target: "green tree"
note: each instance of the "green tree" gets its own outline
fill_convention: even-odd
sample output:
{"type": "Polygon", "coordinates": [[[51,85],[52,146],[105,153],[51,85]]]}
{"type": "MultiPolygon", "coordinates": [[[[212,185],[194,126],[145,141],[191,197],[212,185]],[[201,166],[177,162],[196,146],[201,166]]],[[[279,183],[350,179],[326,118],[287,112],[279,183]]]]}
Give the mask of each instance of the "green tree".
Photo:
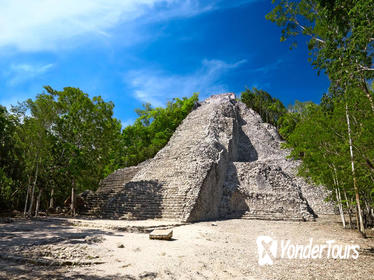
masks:
{"type": "Polygon", "coordinates": [[[14,139],[17,124],[15,119],[8,113],[6,108],[0,105],[0,203],[0,207],[5,209],[9,207],[14,207],[12,202],[17,189],[16,188],[17,182],[20,177],[20,175],[22,168],[22,162],[17,166],[17,159],[18,151],[15,145],[15,137],[14,139]]]}
{"type": "Polygon", "coordinates": [[[364,233],[364,224],[373,219],[373,186],[374,180],[371,160],[374,156],[373,144],[374,134],[372,129],[374,124],[369,104],[358,88],[356,91],[349,92],[349,99],[346,94],[334,92],[329,96],[325,96],[322,105],[307,106],[294,129],[287,137],[287,147],[292,148],[292,156],[298,159],[302,159],[300,174],[326,186],[335,194],[333,198],[338,203],[342,213],[343,208],[347,208],[350,219],[352,225],[352,213],[356,212],[357,227],[364,233]]]}
{"type": "Polygon", "coordinates": [[[74,203],[76,191],[81,191],[85,189],[94,189],[102,178],[109,172],[114,171],[109,167],[111,164],[111,157],[118,147],[117,142],[119,140],[121,127],[119,121],[113,118],[113,112],[114,104],[110,102],[104,102],[101,97],[94,97],[90,99],[87,94],[76,88],[67,87],[60,91],[56,91],[49,87],[45,87],[49,97],[54,99],[58,113],[58,118],[55,125],[54,130],[57,140],[56,144],[59,150],[65,155],[60,159],[63,163],[60,169],[60,174],[64,174],[70,181],[71,188],[72,214],[76,213],[74,203]]]}
{"type": "Polygon", "coordinates": [[[123,149],[122,154],[125,156],[122,157],[121,166],[128,166],[135,165],[147,159],[151,158],[161,149],[166,145],[175,130],[192,109],[195,104],[198,100],[198,94],[194,93],[192,97],[180,99],[176,98],[169,102],[167,104],[165,108],[160,107],[154,108],[149,104],[142,105],[145,108],[136,110],[136,111],[139,116],[133,125],[127,126],[122,133],[122,145],[123,149]]]}
{"type": "Polygon", "coordinates": [[[99,181],[116,169],[136,164],[155,155],[167,142],[177,127],[193,108],[199,98],[196,93],[190,98],[174,99],[164,107],[153,108],[150,104],[146,104],[143,109],[136,110],[139,116],[134,125],[127,127],[121,131],[121,123],[113,117],[114,103],[106,102],[100,97],[91,98],[80,89],[67,87],[61,91],[57,91],[47,86],[44,93],[38,94],[34,100],[29,99],[11,108],[13,113],[8,113],[6,109],[0,106],[0,197],[1,207],[8,209],[14,208],[21,209],[22,205],[26,216],[37,216],[40,208],[46,209],[55,205],[62,205],[67,197],[71,196],[71,205],[72,215],[75,211],[74,199],[75,193],[88,189],[94,190],[99,186],[99,181]]]}
{"type": "Polygon", "coordinates": [[[55,137],[52,128],[57,116],[56,109],[54,105],[53,98],[43,94],[39,94],[34,102],[30,99],[12,108],[19,121],[17,128],[16,139],[17,146],[22,152],[22,158],[25,164],[23,176],[27,178],[24,183],[27,187],[25,202],[24,213],[32,216],[35,210],[37,216],[40,204],[40,200],[42,192],[47,189],[49,185],[42,183],[44,178],[48,178],[47,172],[52,162],[51,150],[55,141],[55,137]],[[36,192],[38,195],[36,200],[36,192]]]}
{"type": "Polygon", "coordinates": [[[279,118],[277,123],[278,129],[279,134],[281,135],[283,139],[287,140],[289,135],[294,131],[297,125],[303,118],[307,117],[310,111],[314,109],[317,105],[312,102],[301,102],[296,100],[294,105],[290,105],[288,108],[287,113],[281,115],[281,117],[279,118]]]}
{"type": "Polygon", "coordinates": [[[279,99],[273,97],[265,91],[254,88],[251,90],[247,89],[241,93],[241,101],[247,105],[247,107],[251,108],[258,113],[259,113],[263,120],[268,123],[275,125],[273,126],[278,126],[278,122],[281,117],[285,114],[287,110],[279,99]]]}
{"type": "MultiPolygon", "coordinates": [[[[366,184],[372,184],[371,167],[368,174],[360,174],[362,169],[368,171],[361,162],[362,157],[366,158],[366,162],[370,167],[371,161],[368,156],[373,150],[359,145],[362,139],[372,138],[371,132],[367,129],[372,127],[374,109],[373,94],[370,90],[369,83],[374,77],[373,59],[374,55],[374,0],[336,0],[332,1],[318,0],[302,0],[298,1],[278,0],[276,7],[265,17],[283,28],[282,32],[281,41],[297,35],[305,35],[311,37],[308,46],[312,63],[318,71],[325,71],[331,81],[330,90],[330,98],[325,96],[322,100],[322,110],[324,117],[320,119],[326,121],[325,129],[333,128],[330,133],[330,138],[326,138],[326,145],[318,145],[319,151],[315,150],[311,156],[303,158],[303,163],[307,168],[310,176],[317,180],[322,173],[317,168],[313,169],[311,162],[321,162],[317,166],[324,170],[321,165],[325,164],[333,175],[333,181],[336,188],[337,198],[340,202],[339,195],[339,184],[345,181],[339,180],[336,164],[344,159],[340,166],[350,167],[350,172],[345,168],[345,175],[350,174],[348,181],[353,183],[348,188],[354,193],[357,218],[357,226],[365,236],[363,215],[368,215],[374,217],[372,210],[372,200],[366,184]],[[369,117],[361,108],[366,108],[370,113],[369,117]],[[367,107],[360,96],[364,96],[367,107]],[[324,156],[317,160],[316,155],[324,156]],[[363,149],[367,155],[363,157],[363,149]],[[365,205],[365,209],[361,209],[361,205],[365,205]],[[337,160],[334,155],[340,156],[337,160]],[[332,119],[336,122],[334,127],[332,119]],[[338,134],[339,139],[335,140],[338,134]],[[342,131],[345,126],[346,130],[342,131]]],[[[299,135],[303,122],[300,122],[288,137],[290,143],[299,135]]],[[[300,143],[293,142],[294,152],[300,147],[300,143]]],[[[306,143],[311,147],[315,145],[310,138],[306,143]]],[[[327,185],[332,183],[325,179],[327,185]]],[[[315,141],[320,137],[319,133],[315,141]]]]}
{"type": "Polygon", "coordinates": [[[299,1],[281,0],[277,1],[273,0],[273,3],[277,3],[274,9],[266,15],[267,19],[282,27],[281,42],[296,35],[303,35],[311,37],[308,46],[310,52],[312,63],[319,71],[325,71],[333,83],[348,90],[356,88],[366,95],[372,110],[374,113],[374,102],[368,84],[370,80],[374,78],[374,68],[373,64],[374,52],[374,0],[336,0],[332,1],[320,0],[303,0],[299,1]]]}

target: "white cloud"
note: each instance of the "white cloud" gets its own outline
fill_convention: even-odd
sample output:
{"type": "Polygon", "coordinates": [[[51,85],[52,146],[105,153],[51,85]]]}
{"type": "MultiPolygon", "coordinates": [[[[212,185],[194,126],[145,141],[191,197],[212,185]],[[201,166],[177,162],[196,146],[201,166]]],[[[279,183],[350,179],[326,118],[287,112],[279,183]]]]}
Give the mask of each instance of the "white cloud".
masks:
{"type": "Polygon", "coordinates": [[[85,36],[97,36],[105,38],[111,36],[111,29],[120,23],[126,23],[130,25],[134,20],[144,17],[138,22],[139,26],[145,22],[167,19],[173,17],[185,17],[194,15],[207,10],[210,6],[201,6],[197,0],[181,1],[177,0],[64,0],[0,0],[0,47],[9,47],[24,51],[33,51],[58,49],[76,44],[78,39],[83,40],[85,36]]]}
{"type": "Polygon", "coordinates": [[[30,64],[25,63],[21,64],[12,64],[9,69],[5,74],[5,75],[8,79],[7,80],[7,84],[11,86],[14,86],[34,78],[43,74],[50,70],[54,65],[55,64],[30,64]]]}
{"type": "MultiPolygon", "coordinates": [[[[219,0],[212,0],[209,4],[203,0],[75,0],[0,0],[0,47],[7,47],[12,50],[25,51],[32,51],[55,50],[74,47],[83,41],[94,38],[108,39],[112,37],[114,29],[122,23],[120,33],[128,35],[126,41],[131,42],[139,41],[138,37],[147,36],[138,30],[139,26],[149,23],[183,17],[191,17],[211,10],[228,8],[238,4],[219,0]]],[[[257,0],[244,0],[239,3],[252,2],[257,0]]]]}
{"type": "Polygon", "coordinates": [[[129,85],[130,88],[132,88],[134,97],[143,102],[149,102],[155,106],[162,106],[169,98],[189,96],[196,92],[200,92],[200,97],[203,98],[209,95],[226,92],[228,91],[227,86],[219,80],[223,74],[244,64],[247,60],[241,60],[232,64],[219,60],[202,60],[202,66],[197,71],[191,74],[183,75],[169,75],[158,70],[138,70],[130,71],[125,77],[125,83],[129,85]]]}

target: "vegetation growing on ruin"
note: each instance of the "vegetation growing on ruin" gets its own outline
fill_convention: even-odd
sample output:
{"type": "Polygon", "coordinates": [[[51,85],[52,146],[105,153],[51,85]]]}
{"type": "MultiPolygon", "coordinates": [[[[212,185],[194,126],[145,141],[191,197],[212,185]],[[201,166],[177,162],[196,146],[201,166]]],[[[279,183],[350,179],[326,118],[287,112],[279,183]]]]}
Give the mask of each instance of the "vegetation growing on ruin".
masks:
{"type": "Polygon", "coordinates": [[[241,101],[254,110],[259,113],[262,118],[265,122],[269,123],[275,126],[278,126],[278,121],[287,111],[285,107],[282,102],[278,99],[273,97],[268,93],[266,91],[257,89],[258,88],[253,88],[252,90],[248,89],[241,93],[241,101]]]}

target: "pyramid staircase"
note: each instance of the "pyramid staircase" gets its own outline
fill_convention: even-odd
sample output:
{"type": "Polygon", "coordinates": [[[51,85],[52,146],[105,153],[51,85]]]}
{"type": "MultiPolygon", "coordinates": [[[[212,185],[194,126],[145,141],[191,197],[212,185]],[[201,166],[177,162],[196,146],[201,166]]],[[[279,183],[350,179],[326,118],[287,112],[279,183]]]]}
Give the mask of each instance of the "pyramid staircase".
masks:
{"type": "MultiPolygon", "coordinates": [[[[309,188],[291,172],[298,165],[287,158],[288,152],[280,148],[281,140],[274,127],[261,121],[261,117],[235,98],[234,94],[223,94],[208,98],[196,109],[192,111],[177,129],[165,147],[157,153],[155,157],[137,166],[118,170],[103,180],[97,192],[88,196],[86,202],[87,208],[84,214],[94,215],[105,218],[122,219],[153,219],[158,218],[191,222],[221,218],[234,218],[280,220],[305,220],[314,219],[315,214],[304,195],[304,191],[309,188]]],[[[313,203],[323,205],[323,197],[314,195],[313,203]]],[[[330,209],[324,205],[322,209],[330,209]]]]}
{"type": "Polygon", "coordinates": [[[89,194],[85,201],[86,206],[85,209],[82,209],[81,214],[86,215],[96,215],[103,216],[103,207],[107,202],[110,199],[122,190],[124,185],[131,180],[141,167],[140,166],[136,166],[127,168],[119,169],[109,175],[104,179],[100,183],[100,187],[95,194],[89,194]]]}

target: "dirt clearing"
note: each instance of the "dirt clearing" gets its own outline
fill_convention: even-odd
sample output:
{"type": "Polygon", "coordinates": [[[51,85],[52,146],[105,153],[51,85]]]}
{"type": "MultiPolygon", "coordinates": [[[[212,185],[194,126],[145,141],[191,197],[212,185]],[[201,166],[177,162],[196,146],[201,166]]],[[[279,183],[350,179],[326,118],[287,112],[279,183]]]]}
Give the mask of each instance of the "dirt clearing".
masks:
{"type": "Polygon", "coordinates": [[[374,230],[369,230],[369,238],[364,239],[355,231],[342,229],[335,216],[324,216],[313,222],[296,222],[249,220],[240,219],[188,224],[180,224],[162,221],[124,221],[45,218],[41,220],[28,220],[16,219],[9,223],[0,224],[0,278],[5,279],[185,279],[373,279],[374,271],[374,230]],[[356,244],[360,246],[358,259],[339,259],[327,258],[326,254],[316,259],[293,259],[281,258],[279,249],[275,258],[272,256],[273,265],[259,266],[258,261],[258,251],[256,240],[261,235],[269,236],[274,240],[290,240],[291,244],[309,244],[311,237],[314,244],[324,244],[330,240],[343,247],[356,244]],[[157,228],[168,228],[173,227],[173,237],[172,241],[150,240],[147,232],[157,228]]]}

